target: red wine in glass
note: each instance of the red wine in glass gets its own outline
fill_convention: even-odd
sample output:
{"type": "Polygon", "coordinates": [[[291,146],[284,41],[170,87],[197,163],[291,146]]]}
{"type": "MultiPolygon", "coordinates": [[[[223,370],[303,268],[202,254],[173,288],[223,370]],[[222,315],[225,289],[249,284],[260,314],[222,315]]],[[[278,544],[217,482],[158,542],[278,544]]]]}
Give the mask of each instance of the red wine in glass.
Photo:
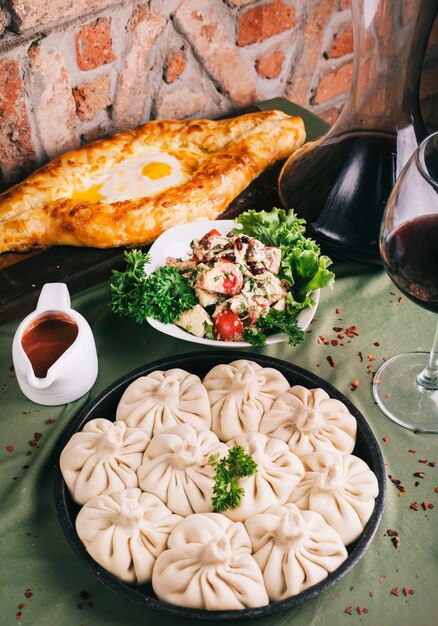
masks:
{"type": "Polygon", "coordinates": [[[389,234],[388,238],[383,241],[381,253],[384,264],[389,275],[398,288],[402,291],[417,304],[431,311],[438,312],[438,214],[430,214],[417,217],[402,224],[389,234]]]}
{"type": "MultiPolygon", "coordinates": [[[[389,198],[384,213],[380,239],[380,253],[385,268],[396,286],[419,306],[432,312],[438,312],[438,131],[425,139],[403,169],[389,198]]],[[[376,374],[373,392],[377,403],[383,412],[395,422],[415,431],[438,432],[438,326],[431,352],[410,352],[394,356],[383,364],[376,374]]],[[[407,330],[412,334],[416,332],[421,337],[421,328],[407,330]]]]}

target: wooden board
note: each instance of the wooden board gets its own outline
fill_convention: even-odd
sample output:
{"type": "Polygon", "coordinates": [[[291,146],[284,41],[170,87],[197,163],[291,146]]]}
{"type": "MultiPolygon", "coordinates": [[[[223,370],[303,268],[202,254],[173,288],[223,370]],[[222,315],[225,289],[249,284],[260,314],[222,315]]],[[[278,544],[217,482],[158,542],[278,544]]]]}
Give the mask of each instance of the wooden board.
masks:
{"type": "MultiPolygon", "coordinates": [[[[121,269],[123,265],[123,248],[101,249],[58,246],[44,250],[25,254],[7,253],[0,255],[0,324],[25,315],[35,307],[42,286],[48,282],[66,282],[71,294],[80,291],[110,277],[112,269],[121,269]]],[[[257,210],[268,209],[279,205],[277,182],[282,163],[278,163],[267,170],[249,185],[230,205],[221,218],[232,218],[242,212],[251,208],[257,210]]],[[[305,121],[308,139],[312,139],[324,133],[327,126],[314,115],[284,99],[277,98],[235,112],[227,117],[261,110],[280,109],[290,114],[301,115],[305,121]]]]}

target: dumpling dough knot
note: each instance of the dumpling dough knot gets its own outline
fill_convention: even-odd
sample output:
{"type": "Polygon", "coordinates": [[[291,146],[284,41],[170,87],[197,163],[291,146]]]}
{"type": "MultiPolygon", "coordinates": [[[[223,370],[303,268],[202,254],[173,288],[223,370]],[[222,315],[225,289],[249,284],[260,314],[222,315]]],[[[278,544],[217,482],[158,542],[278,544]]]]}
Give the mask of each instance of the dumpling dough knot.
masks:
{"type": "Polygon", "coordinates": [[[344,482],[343,477],[343,473],[341,465],[337,463],[326,466],[321,473],[317,480],[317,485],[320,490],[328,492],[335,492],[339,491],[342,487],[344,482]]]}
{"type": "Polygon", "coordinates": [[[177,410],[179,406],[180,400],[180,385],[179,381],[168,377],[163,379],[156,391],[156,398],[158,402],[162,405],[172,409],[177,410]]]}
{"type": "Polygon", "coordinates": [[[243,396],[247,400],[249,400],[251,395],[255,393],[260,385],[259,385],[257,373],[249,363],[236,373],[231,384],[231,393],[243,396]]]}
{"type": "Polygon", "coordinates": [[[306,532],[306,525],[304,519],[298,512],[292,511],[287,511],[281,515],[278,526],[272,533],[272,537],[277,544],[295,545],[303,542],[306,532]]]}
{"type": "Polygon", "coordinates": [[[203,547],[200,556],[200,561],[205,565],[215,565],[228,562],[231,557],[231,549],[229,541],[226,536],[223,536],[218,539],[213,539],[203,547]]]}
{"type": "Polygon", "coordinates": [[[125,498],[121,503],[119,512],[114,520],[114,523],[125,528],[130,534],[138,534],[139,523],[142,519],[144,515],[144,510],[137,501],[131,498],[125,498]]]}
{"type": "Polygon", "coordinates": [[[204,464],[204,458],[199,448],[199,444],[195,441],[189,439],[188,441],[184,441],[176,448],[175,452],[172,456],[173,465],[179,469],[183,469],[192,466],[199,466],[204,464]]]}
{"type": "Polygon", "coordinates": [[[302,407],[301,410],[296,419],[295,426],[297,430],[305,434],[314,432],[319,430],[323,426],[324,422],[324,417],[319,410],[311,407],[302,407]]]}
{"type": "Polygon", "coordinates": [[[112,457],[118,452],[123,445],[126,432],[126,425],[122,422],[117,424],[112,424],[102,435],[97,442],[96,449],[101,458],[109,455],[112,457]]]}

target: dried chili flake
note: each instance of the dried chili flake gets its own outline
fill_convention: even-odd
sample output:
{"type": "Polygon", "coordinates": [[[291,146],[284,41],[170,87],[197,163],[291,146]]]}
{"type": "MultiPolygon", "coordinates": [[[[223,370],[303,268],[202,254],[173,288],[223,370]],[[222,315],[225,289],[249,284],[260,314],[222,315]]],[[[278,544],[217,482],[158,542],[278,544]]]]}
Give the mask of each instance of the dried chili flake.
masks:
{"type": "Polygon", "coordinates": [[[430,461],[432,462],[428,462],[428,466],[433,467],[437,466],[436,465],[436,462],[434,461],[430,461]]]}
{"type": "Polygon", "coordinates": [[[357,611],[360,615],[364,613],[364,609],[362,607],[358,606],[356,607],[357,611]]]}
{"type": "Polygon", "coordinates": [[[438,486],[435,487],[435,492],[438,493],[438,486]]]}
{"type": "Polygon", "coordinates": [[[38,432],[35,432],[34,435],[34,441],[39,441],[41,438],[42,437],[42,433],[38,432]]]}
{"type": "Polygon", "coordinates": [[[388,398],[392,397],[391,396],[391,394],[389,393],[385,393],[385,397],[388,398]]]}
{"type": "Polygon", "coordinates": [[[30,598],[34,595],[30,588],[28,588],[24,593],[25,597],[29,599],[30,598]]]}
{"type": "Polygon", "coordinates": [[[409,449],[408,452],[411,453],[416,453],[416,450],[412,449],[409,449]]]}
{"type": "Polygon", "coordinates": [[[14,449],[12,445],[8,445],[6,448],[6,449],[8,452],[12,452],[14,449]]]}
{"type": "Polygon", "coordinates": [[[424,510],[428,510],[429,506],[429,504],[427,502],[423,501],[422,504],[422,506],[424,510]]]}
{"type": "Polygon", "coordinates": [[[398,549],[400,547],[401,541],[399,537],[400,536],[395,536],[391,538],[391,540],[395,548],[398,549]]]}
{"type": "Polygon", "coordinates": [[[374,592],[372,591],[369,592],[370,597],[374,597],[374,592]]]}
{"type": "Polygon", "coordinates": [[[399,592],[397,587],[391,589],[391,594],[397,597],[399,596],[399,592]]]}
{"type": "Polygon", "coordinates": [[[345,337],[346,336],[342,333],[340,333],[337,335],[338,339],[344,339],[345,337]]]}
{"type": "Polygon", "coordinates": [[[402,303],[403,299],[403,296],[400,296],[398,299],[397,305],[398,303],[398,305],[402,303]]]}
{"type": "Polygon", "coordinates": [[[335,310],[336,314],[340,314],[340,309],[338,308],[336,308],[336,312],[335,310]]]}
{"type": "Polygon", "coordinates": [[[318,339],[318,344],[321,345],[329,345],[330,343],[327,338],[323,337],[325,336],[320,335],[318,339]]]}
{"type": "Polygon", "coordinates": [[[331,340],[331,342],[332,346],[336,346],[338,345],[338,341],[335,339],[331,340]]]}
{"type": "Polygon", "coordinates": [[[389,441],[389,437],[385,436],[384,438],[383,436],[383,441],[385,442],[389,441]]]}
{"type": "Polygon", "coordinates": [[[419,459],[419,463],[423,463],[424,464],[428,463],[428,460],[426,459],[419,459]]]}
{"type": "Polygon", "coordinates": [[[379,379],[375,379],[373,382],[373,384],[378,385],[382,383],[383,382],[379,379]]]}
{"type": "Polygon", "coordinates": [[[396,292],[392,291],[388,292],[391,294],[389,295],[396,296],[397,295],[396,292]]]}
{"type": "Polygon", "coordinates": [[[49,418],[45,420],[45,422],[47,425],[51,425],[51,424],[55,423],[55,420],[51,418],[49,418]]]}
{"type": "Polygon", "coordinates": [[[374,342],[373,345],[377,347],[381,346],[380,345],[380,342],[376,341],[378,342],[374,342]]]}
{"type": "Polygon", "coordinates": [[[359,384],[359,380],[358,379],[354,379],[351,384],[351,390],[354,391],[358,388],[359,384]]]}
{"type": "Polygon", "coordinates": [[[405,596],[409,595],[409,589],[407,587],[403,587],[403,592],[405,596]]]}
{"type": "Polygon", "coordinates": [[[331,356],[327,356],[327,360],[330,365],[332,368],[336,368],[336,364],[331,356]]]}
{"type": "Polygon", "coordinates": [[[429,509],[433,509],[435,508],[434,505],[435,504],[429,503],[428,506],[429,509]]]}
{"type": "Polygon", "coordinates": [[[91,596],[91,594],[89,592],[85,591],[81,591],[80,594],[79,594],[82,599],[88,600],[91,596]]]}
{"type": "Polygon", "coordinates": [[[23,603],[21,603],[17,606],[18,610],[23,610],[21,609],[25,608],[25,604],[23,603]]]}
{"type": "Polygon", "coordinates": [[[18,612],[17,612],[15,617],[18,622],[20,620],[22,616],[22,612],[20,611],[18,612]]]}
{"type": "Polygon", "coordinates": [[[338,333],[342,331],[344,329],[341,327],[335,327],[337,326],[333,327],[333,330],[338,333]]]}
{"type": "Polygon", "coordinates": [[[388,536],[392,537],[397,536],[398,536],[398,532],[397,531],[392,529],[388,529],[387,532],[388,536]]]}
{"type": "Polygon", "coordinates": [[[367,357],[370,362],[372,362],[376,360],[376,357],[374,355],[370,354],[368,354],[367,357]]]}
{"type": "Polygon", "coordinates": [[[424,479],[425,475],[426,475],[425,472],[415,472],[413,475],[422,479],[424,479]]]}
{"type": "Polygon", "coordinates": [[[349,606],[345,608],[345,613],[350,614],[348,615],[352,615],[352,608],[353,607],[349,606]]]}
{"type": "Polygon", "coordinates": [[[417,502],[412,502],[410,506],[410,508],[416,511],[418,511],[418,506],[417,502]]]}
{"type": "Polygon", "coordinates": [[[358,355],[361,363],[362,361],[363,363],[363,356],[361,350],[359,353],[358,351],[358,355]]]}

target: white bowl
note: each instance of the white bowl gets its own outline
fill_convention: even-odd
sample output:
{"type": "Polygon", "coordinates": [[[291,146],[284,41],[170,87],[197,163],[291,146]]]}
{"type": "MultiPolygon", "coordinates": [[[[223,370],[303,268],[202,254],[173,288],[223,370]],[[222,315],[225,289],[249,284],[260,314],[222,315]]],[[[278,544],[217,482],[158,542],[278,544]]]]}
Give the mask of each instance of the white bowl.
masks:
{"type": "MultiPolygon", "coordinates": [[[[165,265],[167,257],[182,258],[190,258],[190,244],[193,239],[198,239],[214,228],[222,234],[227,234],[233,228],[237,226],[233,220],[202,220],[196,222],[179,225],[169,229],[159,236],[149,250],[149,254],[151,259],[150,263],[145,265],[145,273],[150,273],[165,265]]],[[[153,318],[146,318],[150,325],[157,330],[168,335],[182,340],[205,345],[228,348],[252,347],[248,342],[240,341],[225,341],[196,337],[174,324],[165,324],[153,318]]],[[[303,310],[297,317],[298,326],[303,330],[307,328],[313,318],[319,301],[320,289],[313,291],[312,298],[315,303],[314,307],[303,310]]],[[[276,333],[267,337],[266,344],[273,344],[286,341],[288,337],[283,333],[276,333]]]]}

